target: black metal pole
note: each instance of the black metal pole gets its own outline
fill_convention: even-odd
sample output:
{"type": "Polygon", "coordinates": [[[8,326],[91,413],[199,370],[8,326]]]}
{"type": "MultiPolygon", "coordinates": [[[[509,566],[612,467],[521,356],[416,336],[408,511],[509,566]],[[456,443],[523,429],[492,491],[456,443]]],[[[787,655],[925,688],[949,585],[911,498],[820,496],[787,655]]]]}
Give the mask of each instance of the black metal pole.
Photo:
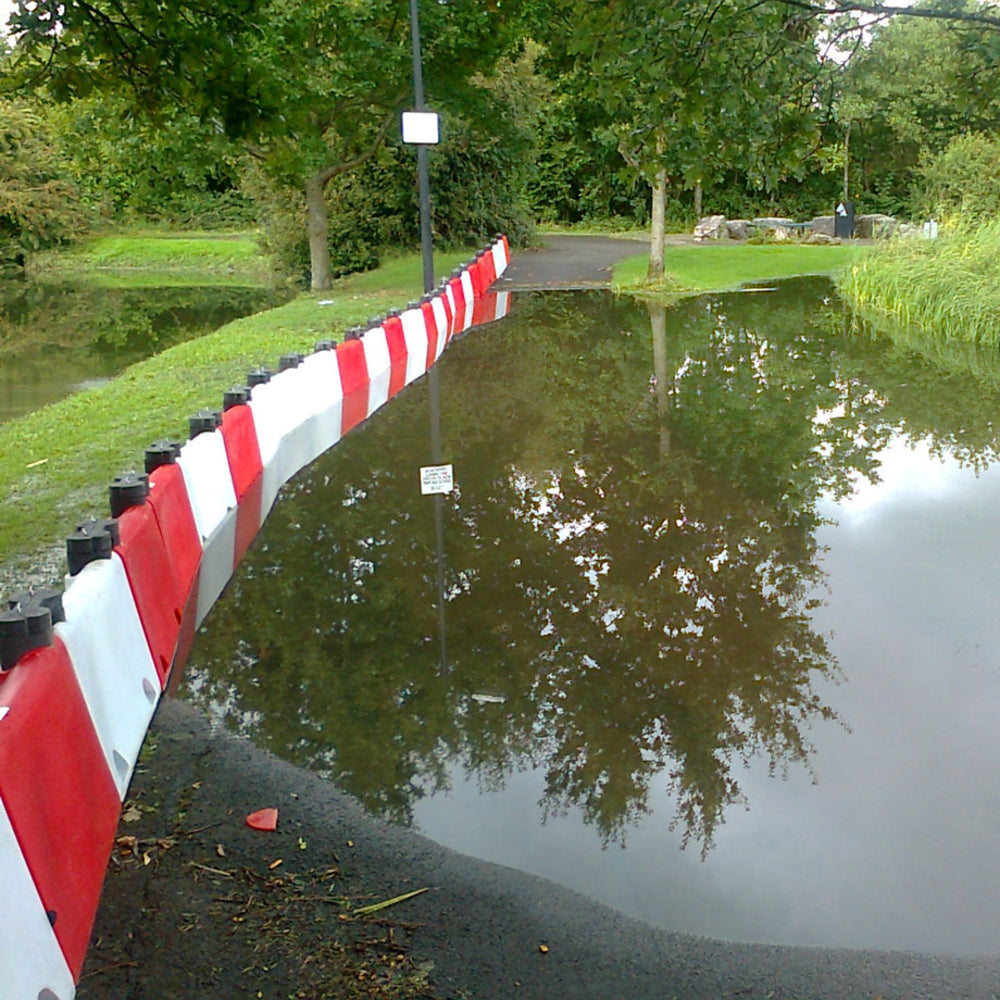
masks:
{"type": "MultiPolygon", "coordinates": [[[[420,143],[417,148],[420,221],[424,293],[430,293],[434,288],[433,247],[427,146],[420,143]]],[[[443,497],[439,493],[433,497],[435,527],[438,612],[441,649],[441,673],[448,673],[446,613],[445,607],[443,497]]],[[[410,10],[415,110],[420,112],[425,110],[418,8],[417,0],[410,0],[410,10]]],[[[431,447],[433,464],[441,464],[441,447],[439,390],[436,367],[432,367],[428,374],[431,409],[431,447]]]]}
{"type": "MultiPolygon", "coordinates": [[[[423,263],[424,293],[430,293],[434,287],[433,248],[431,225],[430,191],[428,170],[427,147],[421,144],[417,146],[421,240],[423,263]]],[[[412,42],[415,109],[420,112],[425,110],[423,83],[419,20],[417,0],[410,0],[411,38],[412,42]]]]}

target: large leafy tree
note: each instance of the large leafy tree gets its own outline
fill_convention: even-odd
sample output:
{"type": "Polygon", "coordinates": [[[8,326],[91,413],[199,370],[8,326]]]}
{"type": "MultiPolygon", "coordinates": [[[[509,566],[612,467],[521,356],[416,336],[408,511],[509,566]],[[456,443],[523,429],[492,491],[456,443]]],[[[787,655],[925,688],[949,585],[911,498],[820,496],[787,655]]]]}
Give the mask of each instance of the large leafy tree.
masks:
{"type": "MultiPolygon", "coordinates": [[[[991,133],[1000,127],[1000,82],[995,71],[1000,50],[1000,36],[993,27],[975,22],[896,16],[872,27],[841,75],[842,90],[837,111],[844,133],[849,133],[853,182],[859,194],[863,191],[885,211],[910,210],[920,160],[940,153],[955,137],[973,132],[991,133]]],[[[956,5],[956,13],[978,9],[965,2],[956,5]]]]}
{"type": "Polygon", "coordinates": [[[669,178],[690,187],[736,163],[766,188],[799,168],[810,146],[812,126],[812,78],[815,74],[814,22],[777,1],[754,4],[689,0],[667,5],[651,0],[576,3],[570,49],[587,68],[591,91],[610,113],[622,154],[652,188],[652,232],[650,278],[663,275],[663,207],[669,178]]]}
{"type": "MultiPolygon", "coordinates": [[[[269,175],[301,190],[306,206],[313,288],[326,288],[330,281],[325,193],[332,179],[364,170],[397,126],[399,111],[413,104],[407,0],[243,0],[207,5],[188,0],[166,6],[156,0],[20,0],[11,25],[21,33],[19,67],[23,78],[44,78],[58,96],[77,96],[102,86],[129,87],[138,103],[154,111],[181,107],[215,123],[218,130],[241,138],[269,175]]],[[[425,38],[424,71],[429,100],[443,107],[475,109],[484,88],[475,86],[472,78],[489,71],[518,39],[523,0],[509,0],[501,4],[425,4],[421,13],[425,38]]]]}

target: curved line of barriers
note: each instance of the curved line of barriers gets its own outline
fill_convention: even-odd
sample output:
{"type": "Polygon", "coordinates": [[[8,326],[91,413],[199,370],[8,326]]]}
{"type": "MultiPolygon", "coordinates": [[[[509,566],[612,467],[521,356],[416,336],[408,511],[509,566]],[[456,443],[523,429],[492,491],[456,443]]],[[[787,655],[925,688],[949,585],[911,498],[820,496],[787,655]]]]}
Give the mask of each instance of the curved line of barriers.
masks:
{"type": "Polygon", "coordinates": [[[311,355],[283,355],[276,373],[262,367],[248,373],[247,385],[225,392],[222,411],[203,411],[190,418],[188,442],[158,441],[145,451],[145,473],[118,476],[110,487],[110,518],[83,522],[67,540],[68,573],[65,591],[35,590],[10,597],[0,619],[0,996],[6,1000],[72,1000],[79,980],[122,807],[145,735],[163,692],[181,673],[195,632],[222,591],[276,499],[282,485],[434,364],[454,336],[508,314],[508,296],[487,291],[509,264],[509,241],[502,235],[421,300],[347,332],[343,342],[321,341],[311,355]]]}

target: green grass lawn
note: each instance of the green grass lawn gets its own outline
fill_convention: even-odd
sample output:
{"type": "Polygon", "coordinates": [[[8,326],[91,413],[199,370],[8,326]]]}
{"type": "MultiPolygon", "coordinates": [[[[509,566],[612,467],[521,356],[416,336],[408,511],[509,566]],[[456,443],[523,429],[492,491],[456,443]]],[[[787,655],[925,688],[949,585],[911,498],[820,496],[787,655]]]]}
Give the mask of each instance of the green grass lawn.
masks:
{"type": "MultiPolygon", "coordinates": [[[[33,556],[42,548],[67,537],[81,518],[108,514],[107,486],[116,475],[130,470],[142,471],[144,450],[152,441],[163,438],[187,440],[187,418],[202,408],[220,409],[225,389],[245,383],[246,372],[262,363],[275,368],[281,353],[311,351],[318,339],[341,339],[346,329],[418,297],[422,291],[422,265],[418,254],[395,258],[383,268],[337,281],[330,292],[304,294],[278,308],[237,320],[204,337],[184,343],[134,365],[103,387],[75,394],[0,427],[0,562],[7,575],[31,572],[33,556]]],[[[470,250],[435,255],[439,277],[474,254],[470,250]]]]}
{"type": "Polygon", "coordinates": [[[31,261],[32,271],[47,273],[73,273],[102,271],[123,272],[143,270],[147,285],[155,282],[160,274],[168,275],[186,272],[199,272],[199,278],[237,274],[259,278],[268,275],[271,266],[260,251],[255,234],[248,232],[226,234],[205,233],[164,234],[139,231],[121,234],[93,236],[71,247],[40,254],[31,261]]]}
{"type": "Polygon", "coordinates": [[[858,251],[857,247],[847,244],[838,246],[711,244],[688,246],[667,246],[665,254],[665,267],[669,275],[663,285],[651,286],[645,281],[649,254],[643,253],[626,259],[614,267],[613,285],[616,291],[646,293],[676,293],[730,290],[749,283],[809,274],[832,274],[849,265],[858,251]]]}

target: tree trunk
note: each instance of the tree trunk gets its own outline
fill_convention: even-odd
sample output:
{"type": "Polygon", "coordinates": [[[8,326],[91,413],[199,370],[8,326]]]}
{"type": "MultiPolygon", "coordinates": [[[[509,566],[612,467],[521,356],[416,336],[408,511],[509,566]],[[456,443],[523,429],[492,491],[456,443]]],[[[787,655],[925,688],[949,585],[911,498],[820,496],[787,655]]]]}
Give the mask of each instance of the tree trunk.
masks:
{"type": "Polygon", "coordinates": [[[647,280],[652,281],[661,281],[664,276],[665,218],[665,202],[667,182],[666,168],[662,165],[667,141],[660,131],[656,137],[657,168],[652,189],[651,222],[651,239],[647,280]]]}
{"type": "Polygon", "coordinates": [[[850,142],[851,123],[848,122],[845,129],[844,144],[844,167],[843,190],[843,200],[845,205],[849,198],[849,164],[850,142]]]}
{"type": "Polygon", "coordinates": [[[310,251],[311,287],[313,291],[328,290],[332,285],[329,248],[328,243],[328,217],[324,197],[326,179],[320,175],[307,178],[305,186],[307,214],[307,227],[310,251]]]}
{"type": "Polygon", "coordinates": [[[695,183],[694,192],[694,210],[696,222],[701,221],[703,210],[703,189],[700,179],[695,183]]]}
{"type": "Polygon", "coordinates": [[[652,188],[651,237],[647,279],[653,281],[663,280],[664,272],[665,216],[665,199],[667,183],[666,169],[659,169],[656,174],[655,181],[652,188]]]}
{"type": "Polygon", "coordinates": [[[667,353],[666,344],[666,307],[661,305],[649,305],[653,346],[655,393],[659,421],[660,451],[661,458],[669,457],[671,450],[671,400],[668,391],[667,353]]]}

